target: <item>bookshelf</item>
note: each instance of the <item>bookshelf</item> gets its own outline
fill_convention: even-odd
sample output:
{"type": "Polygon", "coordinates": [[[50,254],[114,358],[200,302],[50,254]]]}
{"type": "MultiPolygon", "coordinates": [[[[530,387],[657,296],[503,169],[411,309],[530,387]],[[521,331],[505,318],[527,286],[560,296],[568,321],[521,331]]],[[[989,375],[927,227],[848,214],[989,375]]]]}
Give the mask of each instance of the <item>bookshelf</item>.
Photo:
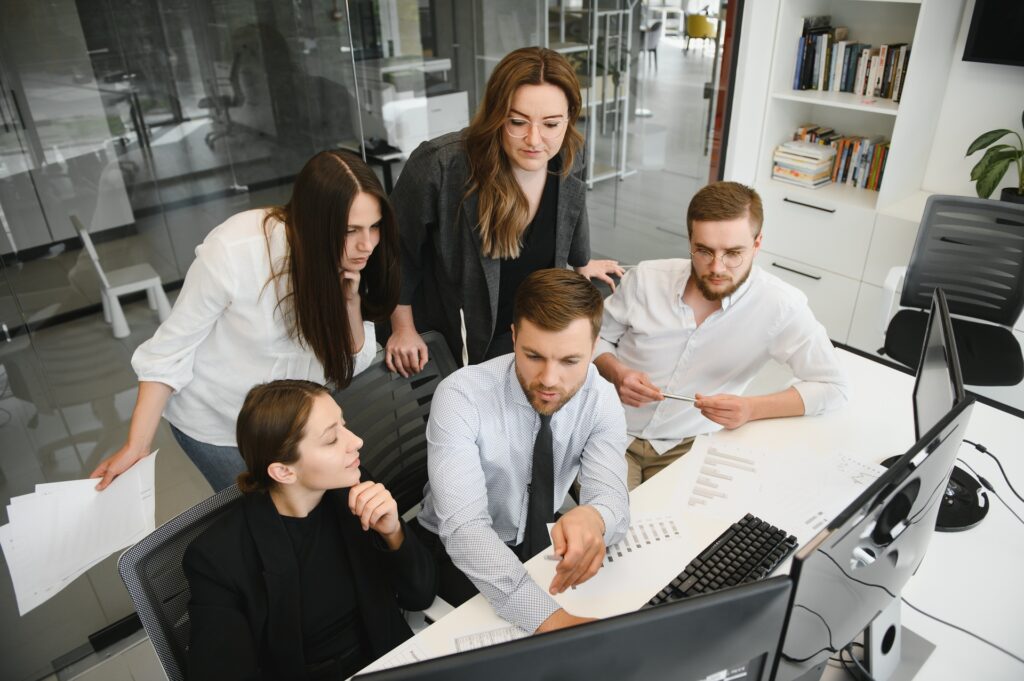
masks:
{"type": "MultiPolygon", "coordinates": [[[[747,36],[758,53],[749,60],[764,59],[766,49],[770,49],[770,64],[759,96],[744,104],[761,115],[761,131],[754,151],[744,153],[745,162],[754,164],[753,182],[765,202],[765,240],[758,264],[802,290],[832,339],[873,352],[881,345],[880,303],[883,278],[890,267],[908,263],[927,191],[923,184],[926,166],[946,91],[947,75],[956,56],[953,52],[965,0],[768,0],[756,10],[761,17],[774,12],[774,25],[759,24],[771,37],[747,36]],[[907,43],[911,47],[900,102],[876,96],[826,90],[794,89],[794,75],[805,17],[831,16],[831,26],[848,28],[848,41],[872,45],[907,43]],[[791,185],[772,178],[772,155],[777,146],[790,139],[798,127],[811,123],[829,127],[842,134],[891,140],[882,183],[877,191],[832,183],[815,189],[791,185]]],[[[751,72],[766,71],[762,66],[750,65],[751,72]]],[[[744,121],[754,117],[744,112],[744,121]]]]}

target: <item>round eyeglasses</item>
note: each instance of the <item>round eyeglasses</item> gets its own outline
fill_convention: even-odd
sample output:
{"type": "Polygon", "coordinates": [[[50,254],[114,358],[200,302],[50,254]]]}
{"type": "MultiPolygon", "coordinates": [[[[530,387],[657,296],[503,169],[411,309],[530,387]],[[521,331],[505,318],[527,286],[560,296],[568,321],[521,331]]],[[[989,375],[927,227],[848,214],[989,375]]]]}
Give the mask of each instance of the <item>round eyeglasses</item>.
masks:
{"type": "Polygon", "coordinates": [[[528,120],[517,117],[510,117],[505,120],[504,127],[505,132],[511,137],[518,139],[526,138],[530,133],[533,126],[537,126],[541,137],[545,139],[554,139],[563,134],[568,121],[567,117],[559,118],[548,118],[538,123],[534,123],[528,120]]]}
{"type": "Polygon", "coordinates": [[[710,266],[716,258],[720,260],[723,266],[729,269],[734,269],[740,266],[744,262],[745,256],[745,252],[741,251],[727,251],[719,255],[712,251],[704,248],[697,248],[691,251],[691,254],[695,260],[706,266],[710,266]]]}

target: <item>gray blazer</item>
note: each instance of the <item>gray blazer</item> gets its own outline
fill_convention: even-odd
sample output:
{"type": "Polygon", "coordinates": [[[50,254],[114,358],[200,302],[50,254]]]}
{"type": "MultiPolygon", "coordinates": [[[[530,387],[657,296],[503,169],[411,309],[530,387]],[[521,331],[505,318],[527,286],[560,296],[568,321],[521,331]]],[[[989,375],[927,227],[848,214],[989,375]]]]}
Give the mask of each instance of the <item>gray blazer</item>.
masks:
{"type": "MultiPolygon", "coordinates": [[[[417,331],[436,330],[443,334],[456,360],[464,364],[462,330],[464,318],[466,355],[470,364],[482,362],[493,335],[498,303],[500,260],[483,256],[477,227],[477,194],[463,198],[469,174],[468,160],[459,131],[424,142],[410,156],[390,197],[400,231],[402,282],[399,304],[412,305],[417,331]]],[[[586,187],[581,178],[582,154],[578,154],[572,173],[560,179],[556,217],[555,268],[584,266],[590,259],[589,232],[585,200],[586,187]]]]}

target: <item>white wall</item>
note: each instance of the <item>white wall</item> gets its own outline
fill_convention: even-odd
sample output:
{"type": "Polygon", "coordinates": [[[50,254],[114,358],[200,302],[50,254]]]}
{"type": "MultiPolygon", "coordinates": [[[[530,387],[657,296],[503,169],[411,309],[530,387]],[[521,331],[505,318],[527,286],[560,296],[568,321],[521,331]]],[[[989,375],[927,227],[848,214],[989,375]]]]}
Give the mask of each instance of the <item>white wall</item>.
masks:
{"type": "MultiPolygon", "coordinates": [[[[974,185],[969,179],[971,169],[984,152],[977,152],[970,157],[965,157],[965,152],[972,141],[983,132],[999,128],[1015,130],[1023,135],[1021,117],[1024,106],[1024,67],[961,61],[975,1],[968,0],[954,50],[954,58],[931,152],[926,169],[923,188],[933,192],[975,196],[974,185]]],[[[999,187],[1012,186],[1014,175],[1011,171],[1004,179],[999,187]]],[[[998,188],[991,198],[998,198],[998,188]]]]}

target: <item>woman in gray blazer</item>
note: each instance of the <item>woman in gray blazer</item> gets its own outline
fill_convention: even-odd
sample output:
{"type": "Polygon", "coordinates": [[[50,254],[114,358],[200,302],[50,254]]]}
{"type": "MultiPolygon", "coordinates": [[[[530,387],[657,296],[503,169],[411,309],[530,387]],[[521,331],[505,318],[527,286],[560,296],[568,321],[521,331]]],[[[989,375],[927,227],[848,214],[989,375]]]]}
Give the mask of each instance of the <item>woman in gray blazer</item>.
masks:
{"type": "Polygon", "coordinates": [[[581,179],[583,138],[575,126],[581,110],[579,84],[571,64],[561,55],[545,48],[529,47],[511,52],[498,64],[487,83],[483,101],[468,128],[423,143],[411,155],[390,197],[400,231],[402,283],[399,304],[392,316],[392,333],[385,347],[386,366],[404,376],[419,372],[428,360],[427,349],[417,332],[435,329],[443,334],[454,356],[467,365],[511,352],[512,299],[520,282],[535,269],[571,266],[579,273],[613,284],[610,274],[623,274],[615,260],[591,260],[584,183],[581,179]]]}

